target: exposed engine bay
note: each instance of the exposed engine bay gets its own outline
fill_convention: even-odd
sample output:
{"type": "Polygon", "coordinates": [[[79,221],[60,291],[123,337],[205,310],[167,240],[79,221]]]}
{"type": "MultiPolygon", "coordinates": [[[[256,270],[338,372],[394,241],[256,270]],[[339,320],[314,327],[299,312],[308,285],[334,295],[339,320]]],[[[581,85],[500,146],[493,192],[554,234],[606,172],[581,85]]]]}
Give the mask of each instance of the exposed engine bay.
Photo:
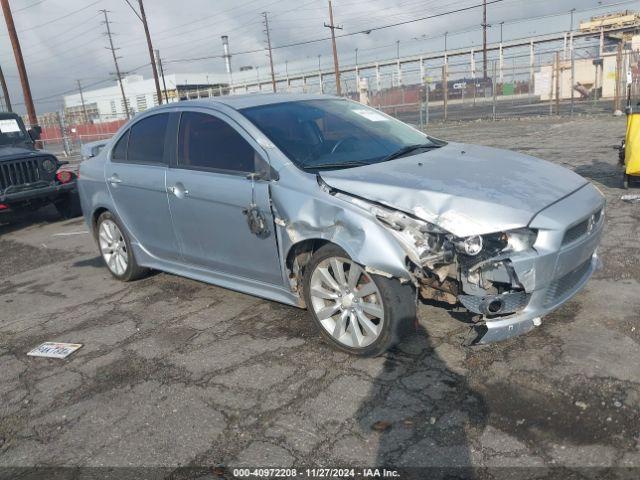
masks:
{"type": "Polygon", "coordinates": [[[496,317],[515,313],[524,308],[530,296],[519,279],[511,263],[511,256],[532,248],[537,236],[536,230],[525,229],[459,238],[435,225],[402,212],[342,193],[335,194],[368,209],[398,240],[407,254],[407,268],[422,298],[444,302],[453,305],[460,303],[470,311],[488,317],[496,317]]]}

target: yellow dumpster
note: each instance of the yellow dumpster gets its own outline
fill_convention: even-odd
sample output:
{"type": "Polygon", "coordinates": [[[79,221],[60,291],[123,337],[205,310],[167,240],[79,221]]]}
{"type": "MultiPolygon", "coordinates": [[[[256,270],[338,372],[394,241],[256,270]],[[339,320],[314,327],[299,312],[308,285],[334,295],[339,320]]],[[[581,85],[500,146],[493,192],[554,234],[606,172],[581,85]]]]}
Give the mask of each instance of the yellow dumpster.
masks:
{"type": "Polygon", "coordinates": [[[634,113],[627,116],[627,127],[625,147],[625,171],[627,175],[632,175],[636,176],[640,175],[640,113],[634,113]]]}

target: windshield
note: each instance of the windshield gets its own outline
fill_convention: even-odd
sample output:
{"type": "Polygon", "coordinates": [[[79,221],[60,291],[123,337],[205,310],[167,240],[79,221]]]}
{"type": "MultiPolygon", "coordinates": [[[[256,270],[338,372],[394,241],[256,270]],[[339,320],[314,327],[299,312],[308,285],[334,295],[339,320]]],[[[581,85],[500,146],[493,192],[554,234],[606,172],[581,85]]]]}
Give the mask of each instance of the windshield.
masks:
{"type": "Polygon", "coordinates": [[[323,99],[280,103],[242,109],[241,113],[253,123],[294,163],[299,167],[309,171],[334,168],[345,168],[370,164],[389,160],[399,155],[407,155],[425,148],[434,148],[443,145],[415,129],[376,110],[355,102],[338,99],[323,99]]]}
{"type": "Polygon", "coordinates": [[[17,119],[13,118],[0,118],[0,145],[9,145],[27,141],[26,134],[17,119]]]}

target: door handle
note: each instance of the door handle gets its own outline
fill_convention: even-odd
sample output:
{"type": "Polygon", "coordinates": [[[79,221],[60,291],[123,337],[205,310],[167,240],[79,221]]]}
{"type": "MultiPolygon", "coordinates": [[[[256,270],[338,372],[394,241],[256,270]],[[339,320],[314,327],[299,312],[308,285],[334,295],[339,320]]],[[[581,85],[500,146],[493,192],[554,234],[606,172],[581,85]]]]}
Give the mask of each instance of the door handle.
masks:
{"type": "Polygon", "coordinates": [[[116,174],[113,175],[106,180],[111,184],[114,185],[122,183],[122,181],[116,174]]]}

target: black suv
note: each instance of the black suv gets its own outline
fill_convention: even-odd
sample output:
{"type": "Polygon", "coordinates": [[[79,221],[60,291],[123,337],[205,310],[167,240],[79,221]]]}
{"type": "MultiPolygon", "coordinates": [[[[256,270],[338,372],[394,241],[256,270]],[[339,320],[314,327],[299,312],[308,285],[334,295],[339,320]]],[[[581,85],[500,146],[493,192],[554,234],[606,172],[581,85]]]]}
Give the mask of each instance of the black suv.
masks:
{"type": "Polygon", "coordinates": [[[21,118],[17,114],[0,112],[0,221],[7,220],[17,214],[32,211],[52,202],[64,219],[82,215],[77,190],[77,176],[72,170],[62,167],[69,162],[58,160],[54,155],[36,149],[35,144],[40,135],[39,127],[27,131],[21,118]]]}

